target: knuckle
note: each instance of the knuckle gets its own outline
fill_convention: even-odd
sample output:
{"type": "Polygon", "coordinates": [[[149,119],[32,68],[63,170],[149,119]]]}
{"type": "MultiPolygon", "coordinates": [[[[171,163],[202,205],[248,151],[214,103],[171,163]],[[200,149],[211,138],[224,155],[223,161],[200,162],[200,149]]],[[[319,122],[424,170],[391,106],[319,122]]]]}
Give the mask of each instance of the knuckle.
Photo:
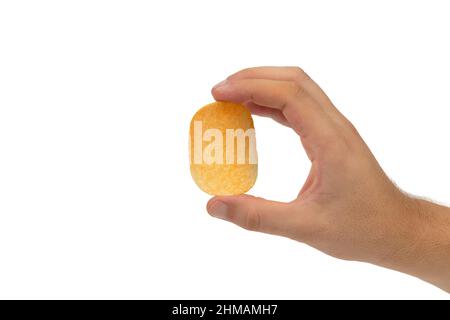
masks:
{"type": "Polygon", "coordinates": [[[294,71],[296,80],[300,82],[302,81],[309,80],[310,78],[305,71],[301,68],[297,66],[292,68],[294,68],[294,71]]]}
{"type": "Polygon", "coordinates": [[[290,97],[294,98],[298,98],[298,97],[303,95],[307,93],[305,91],[298,83],[294,82],[289,82],[288,85],[288,89],[290,97]]]}
{"type": "Polygon", "coordinates": [[[260,229],[261,221],[260,216],[258,212],[252,209],[248,209],[245,221],[244,228],[251,231],[257,231],[260,229]]]}
{"type": "Polygon", "coordinates": [[[284,97],[284,104],[280,106],[280,110],[283,112],[288,105],[293,103],[296,101],[304,99],[308,97],[308,93],[306,91],[301,85],[296,82],[291,81],[285,83],[283,88],[282,89],[283,92],[280,92],[280,95],[284,97]]]}

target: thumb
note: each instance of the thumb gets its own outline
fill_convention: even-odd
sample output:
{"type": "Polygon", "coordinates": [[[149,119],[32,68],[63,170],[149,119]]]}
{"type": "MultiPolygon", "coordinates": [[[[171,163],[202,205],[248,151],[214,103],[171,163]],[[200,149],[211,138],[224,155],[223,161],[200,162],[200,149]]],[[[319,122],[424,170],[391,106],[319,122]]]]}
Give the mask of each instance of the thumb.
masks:
{"type": "Polygon", "coordinates": [[[288,230],[292,225],[292,212],[290,204],[262,199],[248,195],[241,195],[237,196],[220,196],[212,198],[207,205],[207,211],[211,216],[232,222],[245,229],[284,236],[288,236],[288,230]]]}

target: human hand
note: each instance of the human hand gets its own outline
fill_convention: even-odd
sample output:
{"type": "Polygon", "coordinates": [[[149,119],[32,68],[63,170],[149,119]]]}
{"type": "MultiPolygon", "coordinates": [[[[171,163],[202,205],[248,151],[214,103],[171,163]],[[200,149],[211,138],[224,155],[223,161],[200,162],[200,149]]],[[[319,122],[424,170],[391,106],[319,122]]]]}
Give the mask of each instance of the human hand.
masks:
{"type": "Polygon", "coordinates": [[[450,258],[448,253],[446,259],[437,257],[443,248],[429,244],[439,238],[448,251],[450,228],[450,216],[443,209],[410,197],[401,191],[390,181],[353,125],[342,115],[316,83],[298,67],[260,67],[242,70],[214,87],[212,93],[215,99],[245,104],[253,114],[270,117],[282,124],[291,127],[300,137],[303,146],[311,162],[311,170],[296,199],[288,203],[267,200],[247,195],[214,197],[208,202],[207,209],[212,216],[227,220],[247,229],[288,237],[305,243],[337,258],[370,262],[412,274],[450,290],[450,272],[441,271],[439,278],[429,269],[450,270],[450,258]],[[443,219],[444,231],[437,234],[431,220],[443,219]],[[428,268],[424,260],[434,258],[440,260],[428,268]]]}

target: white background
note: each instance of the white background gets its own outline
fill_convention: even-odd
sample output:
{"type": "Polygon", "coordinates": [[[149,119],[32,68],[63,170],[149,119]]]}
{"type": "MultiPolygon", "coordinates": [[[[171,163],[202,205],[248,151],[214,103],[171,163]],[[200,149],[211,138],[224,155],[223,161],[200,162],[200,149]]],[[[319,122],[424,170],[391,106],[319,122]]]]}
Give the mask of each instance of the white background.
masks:
{"type": "MultiPolygon", "coordinates": [[[[228,75],[244,67],[263,65],[299,65],[324,88],[341,111],[353,121],[390,177],[406,191],[449,203],[450,72],[449,9],[446,1],[179,1],[1,1],[0,6],[0,298],[417,298],[449,298],[447,294],[415,278],[361,263],[338,261],[304,245],[286,239],[248,232],[228,223],[209,217],[204,208],[209,197],[198,189],[190,177],[187,146],[190,117],[203,105],[212,101],[210,88],[228,75]]],[[[259,178],[251,194],[278,200],[293,200],[308,173],[309,165],[295,133],[268,120],[255,118],[260,166],[259,178]]]]}

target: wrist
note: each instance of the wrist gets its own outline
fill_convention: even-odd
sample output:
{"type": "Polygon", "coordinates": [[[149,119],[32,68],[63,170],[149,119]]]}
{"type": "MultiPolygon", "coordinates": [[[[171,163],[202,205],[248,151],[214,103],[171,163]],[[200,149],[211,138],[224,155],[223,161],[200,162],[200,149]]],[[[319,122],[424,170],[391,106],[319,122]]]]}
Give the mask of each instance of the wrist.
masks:
{"type": "Polygon", "coordinates": [[[449,292],[450,292],[450,209],[424,200],[410,197],[406,197],[402,206],[404,211],[400,214],[399,228],[399,236],[393,245],[397,249],[379,264],[392,269],[415,276],[423,280],[431,283],[449,292]]]}

